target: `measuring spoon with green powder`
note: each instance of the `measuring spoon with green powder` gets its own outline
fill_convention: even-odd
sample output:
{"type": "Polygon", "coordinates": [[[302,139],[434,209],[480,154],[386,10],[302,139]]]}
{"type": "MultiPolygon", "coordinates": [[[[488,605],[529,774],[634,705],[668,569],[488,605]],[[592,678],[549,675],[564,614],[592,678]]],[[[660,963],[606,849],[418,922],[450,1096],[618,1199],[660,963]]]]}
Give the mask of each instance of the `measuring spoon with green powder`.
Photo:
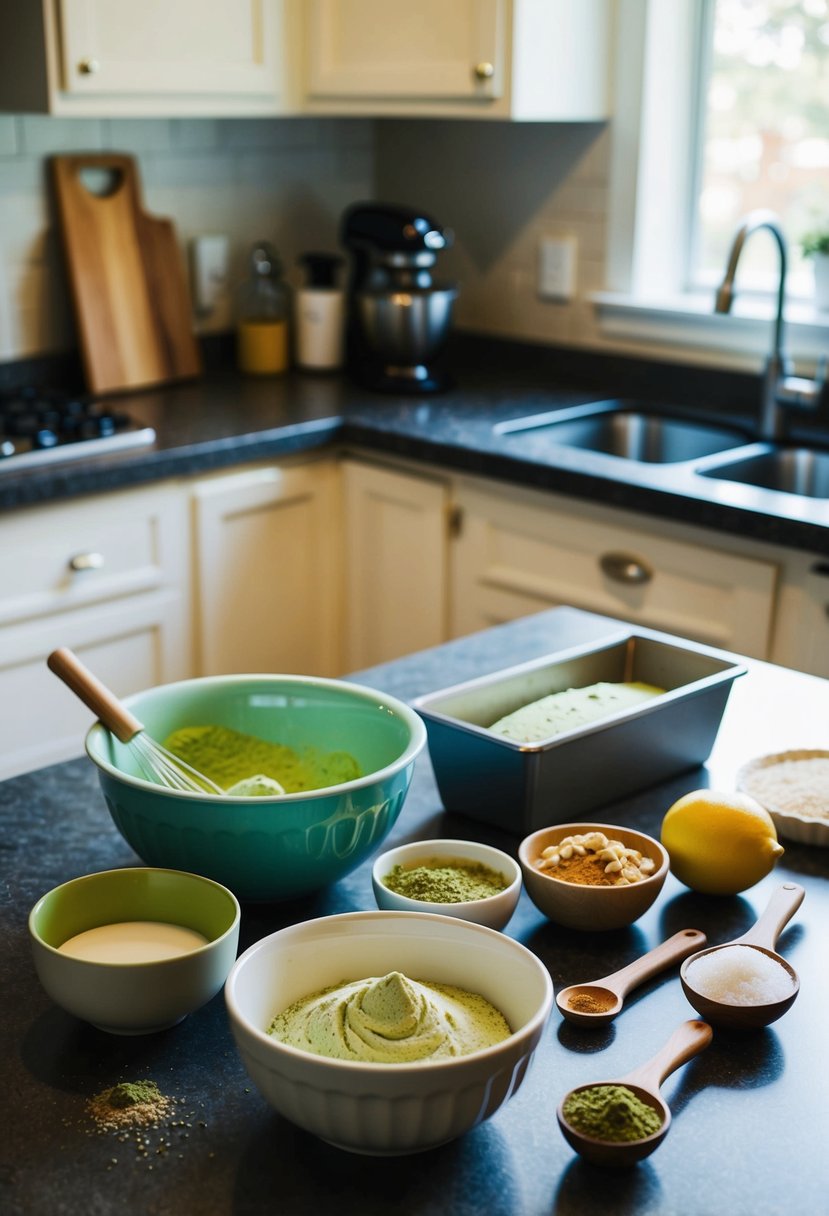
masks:
{"type": "Polygon", "coordinates": [[[673,964],[681,961],[705,946],[707,941],[705,934],[697,929],[686,929],[680,931],[630,964],[606,977],[591,982],[572,985],[559,991],[556,997],[557,1008],[569,1022],[586,1027],[598,1028],[612,1021],[621,1010],[626,996],[632,990],[673,964]]]}
{"type": "Polygon", "coordinates": [[[591,1163],[612,1167],[631,1166],[648,1156],[661,1144],[670,1127],[672,1113],[660,1094],[660,1086],[674,1071],[705,1049],[711,1041],[713,1033],[708,1023],[694,1019],[682,1023],[659,1052],[648,1061],[621,1078],[579,1086],[568,1093],[557,1108],[557,1119],[564,1137],[574,1150],[591,1163]]]}

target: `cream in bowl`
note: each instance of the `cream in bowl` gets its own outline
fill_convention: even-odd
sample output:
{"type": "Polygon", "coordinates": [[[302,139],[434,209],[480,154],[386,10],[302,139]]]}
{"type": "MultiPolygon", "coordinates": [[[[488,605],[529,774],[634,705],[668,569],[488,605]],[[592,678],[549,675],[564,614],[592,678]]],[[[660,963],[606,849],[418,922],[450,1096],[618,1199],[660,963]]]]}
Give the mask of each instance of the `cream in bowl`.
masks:
{"type": "Polygon", "coordinates": [[[391,911],[418,911],[458,917],[496,929],[503,929],[515,911],[522,885],[520,868],[515,860],[497,848],[474,841],[433,839],[408,843],[387,851],[376,858],[372,868],[372,884],[378,908],[391,911]]]}
{"type": "Polygon", "coordinates": [[[333,986],[302,998],[275,1017],[267,1032],[279,1041],[327,1058],[394,1064],[467,1055],[505,1040],[511,1032],[504,1015],[482,996],[454,986],[413,980],[397,971],[384,975],[333,986]]]}
{"type": "Polygon", "coordinates": [[[233,893],[214,881],[188,872],[150,868],[110,870],[74,879],[48,892],[34,905],[28,920],[36,972],[48,996],[69,1013],[102,1029],[117,1034],[142,1034],[171,1027],[211,999],[221,988],[236,957],[240,919],[240,907],[233,893]]]}

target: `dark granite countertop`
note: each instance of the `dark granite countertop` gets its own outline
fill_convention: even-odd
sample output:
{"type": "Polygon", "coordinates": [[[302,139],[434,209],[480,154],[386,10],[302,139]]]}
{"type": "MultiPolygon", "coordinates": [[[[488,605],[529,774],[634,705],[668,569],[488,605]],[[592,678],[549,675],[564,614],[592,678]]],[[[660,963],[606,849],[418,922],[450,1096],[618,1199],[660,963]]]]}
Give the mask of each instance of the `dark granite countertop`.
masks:
{"type": "MultiPolygon", "coordinates": [[[[751,442],[760,381],[751,376],[457,335],[451,357],[458,384],[449,391],[429,398],[385,396],[359,389],[343,378],[295,374],[264,381],[243,377],[219,364],[197,381],[119,397],[123,409],[157,429],[155,446],[80,462],[46,465],[17,474],[10,464],[0,468],[0,510],[128,487],[268,458],[306,452],[335,443],[428,462],[440,467],[540,489],[815,553],[829,553],[829,501],[779,493],[701,476],[688,464],[643,464],[594,453],[551,449],[532,434],[506,439],[492,430],[495,424],[580,403],[614,397],[687,412],[745,428],[746,444],[751,442]]],[[[792,437],[828,441],[829,421],[821,417],[792,437]]]]}
{"type": "MultiPolygon", "coordinates": [[[[551,925],[523,895],[506,932],[539,954],[559,987],[608,974],[684,927],[702,928],[712,944],[730,940],[752,925],[781,881],[796,881],[807,889],[804,903],[779,940],[779,949],[801,976],[801,994],[785,1017],[765,1030],[741,1035],[717,1031],[709,1049],[666,1081],[662,1092],[674,1115],[670,1133],[653,1157],[626,1173],[604,1172],[579,1160],[556,1127],[555,1108],[562,1095],[576,1084],[619,1076],[652,1056],[680,1022],[694,1016],[672,971],[642,986],[610,1028],[590,1033],[564,1023],[555,1009],[523,1087],[492,1119],[457,1141],[425,1154],[388,1160],[353,1156],[328,1146],[277,1117],[251,1085],[234,1047],[221,994],[174,1029],[150,1036],[119,1039],[81,1024],[51,1004],[35,978],[26,925],[29,908],[48,888],[85,872],[138,863],[109,818],[92,766],[81,758],[1,784],[3,938],[0,978],[3,1048],[0,1066],[6,1128],[0,1145],[0,1209],[9,1216],[122,1216],[254,1216],[263,1215],[414,1216],[715,1216],[777,1216],[790,1210],[808,1214],[826,1211],[829,1083],[825,1046],[829,851],[789,844],[774,873],[738,898],[695,896],[670,876],[655,906],[629,930],[583,935],[551,925]],[[182,1099],[185,1126],[172,1131],[170,1152],[142,1158],[132,1143],[97,1134],[86,1113],[85,1100],[109,1084],[152,1077],[166,1094],[182,1099]]],[[[736,768],[756,753],[825,743],[829,683],[750,660],[747,675],[736,682],[708,765],[605,808],[599,818],[656,833],[667,808],[682,793],[707,785],[733,790],[736,768]]],[[[615,627],[608,619],[559,608],[358,674],[357,680],[405,698],[603,635],[615,627]]],[[[388,843],[431,836],[488,840],[515,855],[519,839],[443,811],[427,756],[420,756],[407,803],[388,843]]],[[[369,862],[313,897],[282,905],[244,905],[240,948],[287,924],[305,918],[373,907],[369,862]]]]}

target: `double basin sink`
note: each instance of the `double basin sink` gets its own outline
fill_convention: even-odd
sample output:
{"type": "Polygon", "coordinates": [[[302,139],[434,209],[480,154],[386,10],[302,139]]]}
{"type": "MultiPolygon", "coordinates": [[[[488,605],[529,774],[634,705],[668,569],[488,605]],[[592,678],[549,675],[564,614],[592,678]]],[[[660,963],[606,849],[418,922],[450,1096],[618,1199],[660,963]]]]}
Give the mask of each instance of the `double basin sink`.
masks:
{"type": "Polygon", "coordinates": [[[703,477],[819,499],[829,499],[829,451],[758,442],[746,429],[648,411],[618,400],[605,400],[500,423],[493,430],[509,444],[519,443],[526,452],[531,447],[533,454],[542,454],[548,447],[585,451],[652,465],[694,462],[691,471],[703,477]]]}

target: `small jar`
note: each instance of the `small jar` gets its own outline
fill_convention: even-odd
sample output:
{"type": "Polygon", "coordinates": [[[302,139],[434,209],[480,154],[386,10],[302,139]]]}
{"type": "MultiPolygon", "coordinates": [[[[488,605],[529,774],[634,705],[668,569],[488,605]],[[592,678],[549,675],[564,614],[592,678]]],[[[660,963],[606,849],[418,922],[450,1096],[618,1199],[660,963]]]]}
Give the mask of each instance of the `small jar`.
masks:
{"type": "Polygon", "coordinates": [[[239,368],[242,372],[257,375],[273,375],[285,372],[289,365],[289,320],[291,309],[291,289],[282,276],[282,266],[274,246],[264,241],[253,246],[250,257],[250,275],[239,291],[237,307],[237,347],[239,368]]]}

